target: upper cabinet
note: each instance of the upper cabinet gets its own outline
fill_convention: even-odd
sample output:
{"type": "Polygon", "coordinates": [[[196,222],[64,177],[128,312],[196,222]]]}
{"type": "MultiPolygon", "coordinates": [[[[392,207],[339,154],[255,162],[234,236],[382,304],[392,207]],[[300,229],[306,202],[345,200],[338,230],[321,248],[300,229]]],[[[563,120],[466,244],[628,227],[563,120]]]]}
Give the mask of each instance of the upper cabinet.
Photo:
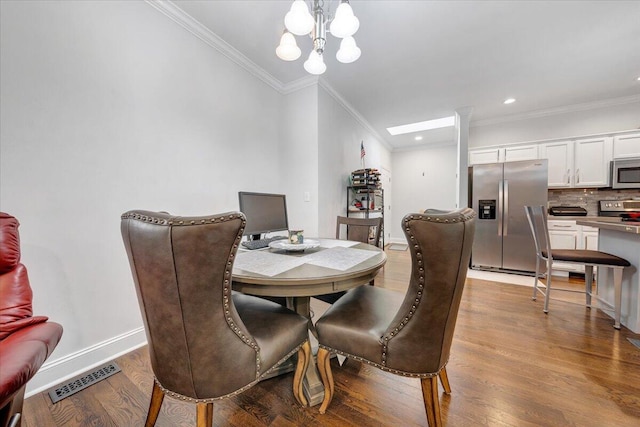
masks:
{"type": "Polygon", "coordinates": [[[539,152],[539,148],[537,144],[533,145],[528,145],[510,146],[504,148],[504,162],[527,160],[533,160],[538,159],[539,152]]]}
{"type": "Polygon", "coordinates": [[[640,132],[632,131],[624,131],[602,136],[582,137],[547,142],[510,144],[469,150],[469,165],[499,162],[505,162],[525,160],[548,159],[548,188],[597,188],[610,186],[610,162],[614,159],[640,157],[640,132]]]}
{"type": "Polygon", "coordinates": [[[603,137],[546,143],[540,145],[540,158],[548,159],[548,188],[571,188],[604,187],[609,185],[609,176],[610,172],[609,165],[612,158],[612,137],[603,137]]]}
{"type": "Polygon", "coordinates": [[[477,149],[469,151],[469,165],[480,164],[526,160],[534,160],[538,158],[538,147],[537,143],[532,145],[519,145],[509,146],[502,148],[497,148],[477,149]]]}
{"type": "Polygon", "coordinates": [[[621,135],[614,136],[613,141],[613,158],[616,159],[638,157],[640,157],[640,133],[635,134],[621,135]]]}
{"type": "Polygon", "coordinates": [[[575,140],[574,169],[574,187],[580,188],[585,187],[604,187],[610,185],[610,162],[612,159],[612,138],[610,137],[575,140]]]}
{"type": "Polygon", "coordinates": [[[469,165],[480,164],[494,163],[503,161],[503,156],[504,148],[491,148],[489,149],[477,149],[469,151],[469,165]]]}
{"type": "Polygon", "coordinates": [[[548,159],[548,186],[551,188],[569,188],[573,186],[572,174],[573,168],[573,141],[558,141],[560,142],[546,143],[542,144],[539,148],[540,159],[548,159]]]}

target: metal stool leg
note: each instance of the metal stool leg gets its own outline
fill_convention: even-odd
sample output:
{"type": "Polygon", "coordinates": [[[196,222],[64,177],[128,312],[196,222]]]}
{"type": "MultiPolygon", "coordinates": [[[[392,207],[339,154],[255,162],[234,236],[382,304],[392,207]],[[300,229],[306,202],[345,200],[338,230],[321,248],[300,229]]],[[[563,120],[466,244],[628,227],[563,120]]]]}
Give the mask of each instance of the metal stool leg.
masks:
{"type": "Polygon", "coordinates": [[[622,281],[623,267],[613,267],[614,285],[614,310],[615,308],[614,321],[615,321],[614,326],[615,329],[620,329],[621,311],[621,291],[622,281]]]}
{"type": "Polygon", "coordinates": [[[539,276],[540,278],[539,271],[539,264],[540,260],[538,256],[536,256],[536,261],[535,272],[534,283],[532,299],[534,301],[538,300],[537,299],[538,286],[539,276]]]}
{"type": "Polygon", "coordinates": [[[588,308],[591,308],[592,291],[593,277],[593,265],[585,264],[585,278],[586,304],[588,308]]]}
{"type": "Polygon", "coordinates": [[[550,297],[552,277],[552,259],[548,257],[547,262],[547,279],[546,284],[545,295],[544,310],[543,308],[544,313],[548,313],[549,299],[550,297]]]}

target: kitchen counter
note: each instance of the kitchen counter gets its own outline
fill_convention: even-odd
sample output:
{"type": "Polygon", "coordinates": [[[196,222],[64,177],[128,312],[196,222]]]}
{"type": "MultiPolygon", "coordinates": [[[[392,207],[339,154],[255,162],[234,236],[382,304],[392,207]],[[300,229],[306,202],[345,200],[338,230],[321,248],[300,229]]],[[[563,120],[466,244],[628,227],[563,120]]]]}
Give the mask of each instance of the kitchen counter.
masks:
{"type": "MultiPolygon", "coordinates": [[[[590,220],[585,218],[575,221],[579,225],[598,228],[598,250],[621,257],[629,261],[631,266],[623,269],[622,288],[621,323],[635,333],[640,333],[640,223],[628,222],[623,222],[618,218],[613,218],[590,220]]],[[[598,297],[606,302],[597,301],[599,308],[603,309],[609,315],[613,314],[607,308],[607,304],[612,304],[614,300],[614,291],[612,275],[607,273],[609,269],[598,269],[597,280],[598,297]]]]}
{"type": "Polygon", "coordinates": [[[621,220],[617,217],[592,216],[560,216],[548,215],[547,220],[566,220],[577,221],[584,220],[595,221],[614,222],[618,222],[621,220]]]}
{"type": "MultiPolygon", "coordinates": [[[[588,226],[603,229],[618,231],[626,233],[640,234],[640,222],[624,222],[617,218],[597,217],[600,219],[592,220],[587,219],[583,220],[577,220],[576,223],[578,225],[588,226]],[[603,220],[602,218],[608,218],[603,220]]],[[[640,246],[638,249],[640,250],[640,246]]]]}

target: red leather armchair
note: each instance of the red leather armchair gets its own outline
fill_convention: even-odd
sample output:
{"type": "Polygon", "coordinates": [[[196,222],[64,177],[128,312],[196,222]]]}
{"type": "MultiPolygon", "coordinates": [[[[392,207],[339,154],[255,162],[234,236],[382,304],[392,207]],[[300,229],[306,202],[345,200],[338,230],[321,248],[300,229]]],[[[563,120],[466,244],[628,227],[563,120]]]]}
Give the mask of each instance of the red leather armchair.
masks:
{"type": "Polygon", "coordinates": [[[0,427],[12,426],[20,426],[20,417],[26,385],[57,346],[62,334],[62,326],[56,323],[47,321],[48,317],[32,315],[32,292],[25,266],[20,263],[20,245],[18,229],[19,223],[13,216],[0,212],[0,427]]]}

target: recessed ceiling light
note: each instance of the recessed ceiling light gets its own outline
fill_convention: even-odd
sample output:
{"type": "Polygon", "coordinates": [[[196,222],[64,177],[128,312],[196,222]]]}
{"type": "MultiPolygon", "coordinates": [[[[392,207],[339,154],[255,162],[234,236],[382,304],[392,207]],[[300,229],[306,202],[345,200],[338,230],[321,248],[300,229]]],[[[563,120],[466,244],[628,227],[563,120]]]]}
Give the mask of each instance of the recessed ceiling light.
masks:
{"type": "Polygon", "coordinates": [[[416,132],[453,126],[455,125],[455,116],[448,117],[437,119],[420,122],[404,125],[386,128],[391,135],[397,135],[416,132]]]}
{"type": "Polygon", "coordinates": [[[638,76],[637,81],[640,81],[640,77],[639,78],[638,76]]]}
{"type": "Polygon", "coordinates": [[[506,105],[514,103],[516,101],[515,98],[508,98],[506,99],[505,99],[503,103],[506,105]]]}
{"type": "Polygon", "coordinates": [[[417,141],[419,141],[423,139],[423,137],[421,136],[416,136],[414,139],[417,141]]]}

